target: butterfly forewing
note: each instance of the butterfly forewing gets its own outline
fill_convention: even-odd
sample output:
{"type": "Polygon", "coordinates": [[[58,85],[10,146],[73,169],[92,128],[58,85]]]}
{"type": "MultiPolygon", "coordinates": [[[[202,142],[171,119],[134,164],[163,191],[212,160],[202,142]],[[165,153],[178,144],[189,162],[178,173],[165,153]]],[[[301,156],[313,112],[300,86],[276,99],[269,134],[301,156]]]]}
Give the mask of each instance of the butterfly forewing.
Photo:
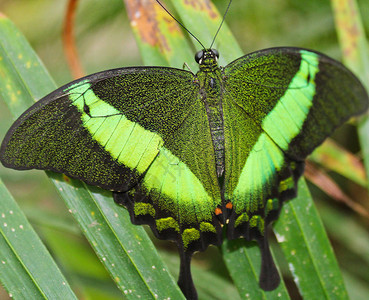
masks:
{"type": "Polygon", "coordinates": [[[52,93],[39,101],[22,115],[8,132],[1,149],[1,160],[6,166],[18,169],[30,169],[35,168],[61,172],[102,188],[119,192],[130,190],[131,198],[152,205],[145,210],[140,204],[134,208],[138,215],[149,214],[155,219],[162,219],[154,222],[162,231],[167,227],[178,229],[180,234],[187,228],[195,227],[199,230],[200,223],[207,221],[204,228],[212,223],[213,213],[220,200],[220,193],[213,164],[214,154],[206,114],[198,94],[198,86],[194,80],[194,75],[186,71],[168,68],[125,68],[100,73],[80,79],[52,93]],[[141,194],[140,198],[134,194],[141,194]]]}

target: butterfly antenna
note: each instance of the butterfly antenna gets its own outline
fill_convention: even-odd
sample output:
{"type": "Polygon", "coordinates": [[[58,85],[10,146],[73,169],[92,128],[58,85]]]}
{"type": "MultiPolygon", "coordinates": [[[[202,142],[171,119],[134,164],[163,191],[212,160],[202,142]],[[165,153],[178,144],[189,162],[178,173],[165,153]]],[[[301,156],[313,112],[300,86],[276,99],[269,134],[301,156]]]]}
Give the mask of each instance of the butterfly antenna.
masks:
{"type": "Polygon", "coordinates": [[[211,44],[210,49],[211,49],[219,32],[225,20],[227,14],[229,10],[230,6],[232,2],[232,0],[230,0],[228,4],[227,8],[223,16],[220,26],[219,26],[217,31],[215,35],[211,44]]]}
{"type": "Polygon", "coordinates": [[[204,46],[197,37],[193,34],[178,20],[167,10],[159,0],[156,0],[156,1],[169,15],[170,16],[185,30],[202,46],[205,51],[206,48],[204,46]]]}

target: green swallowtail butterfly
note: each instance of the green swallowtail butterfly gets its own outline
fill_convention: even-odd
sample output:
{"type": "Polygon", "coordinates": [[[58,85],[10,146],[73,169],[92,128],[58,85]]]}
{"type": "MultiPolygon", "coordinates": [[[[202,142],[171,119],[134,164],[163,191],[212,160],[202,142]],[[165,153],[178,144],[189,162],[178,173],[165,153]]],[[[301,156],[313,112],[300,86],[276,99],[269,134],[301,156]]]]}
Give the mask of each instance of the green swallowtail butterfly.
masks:
{"type": "Polygon", "coordinates": [[[113,192],[114,201],[128,208],[133,224],[149,224],[157,238],[175,240],[178,246],[181,260],[179,285],[188,299],[197,299],[190,271],[191,256],[195,251],[204,250],[211,244],[218,245],[222,244],[223,230],[228,239],[243,237],[247,240],[257,240],[262,252],[260,286],[265,290],[272,290],[278,286],[280,279],[269,250],[267,235],[268,225],[278,217],[283,202],[296,196],[298,179],[303,174],[305,158],[339,126],[351,117],[365,111],[368,106],[368,95],[359,80],[339,62],[314,51],[297,48],[271,48],[248,54],[223,67],[217,65],[219,53],[214,49],[203,49],[195,55],[200,70],[195,74],[185,70],[161,67],[132,67],[104,71],[73,81],[41,99],[20,116],[7,133],[0,148],[0,160],[4,166],[18,170],[39,169],[59,172],[113,192]]]}

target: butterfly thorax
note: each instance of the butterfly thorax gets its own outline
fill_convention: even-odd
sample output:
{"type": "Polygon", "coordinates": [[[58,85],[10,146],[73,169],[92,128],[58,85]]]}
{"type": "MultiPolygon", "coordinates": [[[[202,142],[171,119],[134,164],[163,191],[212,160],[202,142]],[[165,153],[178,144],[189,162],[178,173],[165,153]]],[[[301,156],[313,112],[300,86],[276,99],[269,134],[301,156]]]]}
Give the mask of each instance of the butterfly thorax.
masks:
{"type": "Polygon", "coordinates": [[[214,52],[209,52],[205,53],[199,61],[199,71],[196,75],[200,86],[199,94],[201,99],[204,104],[206,111],[213,143],[215,154],[215,160],[217,176],[221,183],[224,175],[224,157],[225,159],[224,150],[224,128],[222,104],[223,92],[223,84],[221,70],[217,63],[217,58],[214,52]]]}
{"type": "Polygon", "coordinates": [[[208,73],[211,72],[215,72],[219,67],[217,61],[219,54],[216,49],[208,49],[206,50],[202,50],[196,53],[195,59],[198,64],[199,62],[199,65],[200,71],[208,73]]]}

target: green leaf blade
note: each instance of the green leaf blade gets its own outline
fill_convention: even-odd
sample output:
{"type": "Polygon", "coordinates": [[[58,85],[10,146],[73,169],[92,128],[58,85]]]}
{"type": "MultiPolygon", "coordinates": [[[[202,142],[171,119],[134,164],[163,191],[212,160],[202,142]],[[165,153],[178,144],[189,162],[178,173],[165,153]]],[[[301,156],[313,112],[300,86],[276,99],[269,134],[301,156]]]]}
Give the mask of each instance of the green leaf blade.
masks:
{"type": "Polygon", "coordinates": [[[48,74],[42,63],[34,53],[28,42],[9,19],[0,14],[0,24],[2,37],[0,41],[0,65],[1,71],[0,90],[0,94],[8,104],[9,108],[14,116],[14,118],[18,117],[24,111],[24,107],[26,107],[33,103],[34,99],[39,99],[55,88],[55,84],[48,74]],[[42,82],[45,84],[40,84],[42,82]]]}
{"type": "Polygon", "coordinates": [[[259,287],[259,278],[261,263],[261,258],[260,251],[257,244],[253,242],[248,243],[244,240],[239,239],[230,241],[226,240],[223,242],[222,247],[223,257],[230,273],[239,291],[241,299],[290,299],[287,289],[283,282],[275,290],[266,292],[259,287]],[[238,275],[242,273],[242,277],[238,275]]]}
{"type": "MultiPolygon", "coordinates": [[[[179,1],[172,1],[173,6],[174,5],[184,24],[201,42],[204,46],[206,48],[210,47],[213,40],[222,21],[222,16],[211,1],[193,1],[189,2],[184,0],[179,1]]],[[[217,49],[220,53],[219,64],[223,66],[242,55],[242,51],[233,35],[230,31],[226,23],[223,23],[221,30],[220,30],[212,48],[217,49]]],[[[201,46],[193,39],[191,40],[197,50],[201,50],[201,46]]]]}
{"type": "Polygon", "coordinates": [[[307,299],[325,298],[330,299],[348,299],[342,276],[320,218],[314,205],[305,182],[302,178],[299,183],[299,188],[298,197],[286,203],[282,209],[281,216],[276,222],[274,229],[277,239],[288,262],[290,270],[301,295],[307,299]]]}
{"type": "Polygon", "coordinates": [[[178,24],[173,19],[169,18],[167,14],[158,3],[141,1],[140,4],[143,7],[139,10],[135,1],[124,0],[129,18],[131,23],[132,30],[139,48],[141,56],[145,65],[162,66],[167,66],[181,68],[186,60],[191,67],[197,67],[193,59],[189,60],[187,59],[193,56],[192,52],[185,40],[182,32],[178,24]]]}
{"type": "MultiPolygon", "coordinates": [[[[344,0],[346,1],[331,0],[331,3],[334,13],[336,29],[343,55],[343,59],[346,64],[362,81],[368,92],[369,90],[369,65],[368,46],[363,24],[360,15],[357,3],[355,0],[344,0]]],[[[369,116],[368,112],[363,116],[361,117],[358,123],[358,131],[359,139],[363,155],[366,173],[369,174],[369,116]]]]}
{"type": "Polygon", "coordinates": [[[0,179],[0,230],[1,234],[0,241],[0,251],[1,255],[0,270],[0,280],[10,295],[15,298],[32,299],[40,298],[49,299],[61,299],[60,294],[69,299],[77,299],[68,283],[62,274],[47,250],[10,194],[0,179]]]}
{"type": "Polygon", "coordinates": [[[309,157],[313,161],[322,165],[326,168],[330,170],[334,171],[343,176],[364,187],[367,185],[367,181],[364,168],[361,163],[359,159],[354,155],[337,144],[331,139],[327,139],[324,143],[313,152],[309,157]]]}

